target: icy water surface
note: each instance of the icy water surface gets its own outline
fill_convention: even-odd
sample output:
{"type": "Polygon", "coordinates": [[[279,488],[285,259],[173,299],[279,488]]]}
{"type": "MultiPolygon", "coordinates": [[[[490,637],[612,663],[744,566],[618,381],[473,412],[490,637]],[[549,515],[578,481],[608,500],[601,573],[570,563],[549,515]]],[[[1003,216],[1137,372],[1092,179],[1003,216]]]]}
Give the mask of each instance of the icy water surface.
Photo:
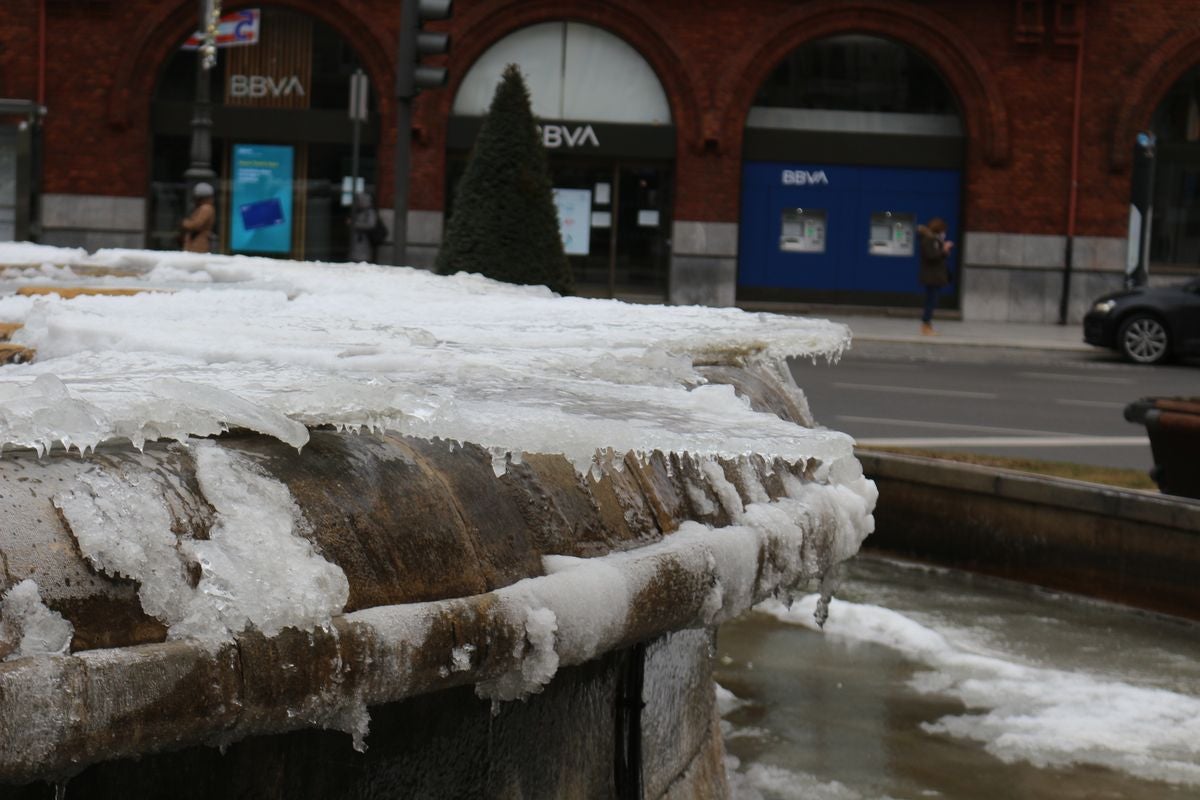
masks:
{"type": "Polygon", "coordinates": [[[720,629],[718,680],[723,689],[724,729],[735,798],[846,800],[873,798],[1014,798],[1179,800],[1200,797],[1200,626],[978,576],[861,557],[850,564],[824,634],[810,628],[811,603],[798,602],[792,610],[769,604],[720,629]]]}

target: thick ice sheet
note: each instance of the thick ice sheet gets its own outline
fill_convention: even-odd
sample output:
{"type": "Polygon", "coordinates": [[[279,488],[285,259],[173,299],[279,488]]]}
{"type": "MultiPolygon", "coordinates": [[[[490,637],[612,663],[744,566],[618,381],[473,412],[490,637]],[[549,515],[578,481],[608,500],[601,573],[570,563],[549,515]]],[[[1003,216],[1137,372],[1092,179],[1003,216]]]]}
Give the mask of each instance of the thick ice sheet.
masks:
{"type": "Polygon", "coordinates": [[[825,321],[712,308],[648,306],[556,296],[541,287],[515,287],[466,274],[443,278],[421,270],[130,250],[105,250],[88,257],[75,250],[37,249],[46,265],[3,269],[3,264],[28,264],[25,245],[0,244],[0,320],[25,323],[13,340],[37,349],[36,363],[0,367],[0,445],[45,448],[60,442],[86,449],[108,439],[186,438],[240,425],[302,447],[310,425],[381,427],[404,434],[475,442],[502,452],[564,453],[583,471],[598,449],[645,452],[657,450],[731,456],[753,452],[792,459],[816,456],[831,462],[850,455],[851,440],[838,432],[803,429],[751,409],[727,386],[705,385],[692,364],[714,356],[760,359],[778,367],[786,356],[837,358],[850,341],[846,327],[825,321]],[[168,290],[129,297],[24,297],[11,294],[21,285],[133,286],[168,290]]]}

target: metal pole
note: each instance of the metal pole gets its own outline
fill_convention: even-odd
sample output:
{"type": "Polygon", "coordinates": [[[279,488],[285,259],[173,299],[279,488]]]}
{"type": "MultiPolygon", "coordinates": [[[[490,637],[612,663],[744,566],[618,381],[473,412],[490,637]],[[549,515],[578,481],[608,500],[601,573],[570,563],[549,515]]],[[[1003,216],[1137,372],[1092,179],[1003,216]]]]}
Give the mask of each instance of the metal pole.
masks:
{"type": "Polygon", "coordinates": [[[396,139],[394,175],[393,265],[406,266],[407,228],[407,213],[410,182],[411,106],[411,99],[398,97],[396,101],[396,139]]]}
{"type": "MultiPolygon", "coordinates": [[[[216,176],[211,165],[212,160],[211,131],[212,127],[211,108],[210,76],[203,45],[197,50],[196,89],[191,126],[190,166],[184,174],[190,192],[197,183],[214,181],[216,176]]],[[[210,25],[212,13],[211,0],[199,0],[199,16],[201,33],[206,33],[210,25]]]]}
{"type": "Polygon", "coordinates": [[[353,125],[351,198],[353,208],[353,199],[358,191],[358,179],[360,168],[360,126],[362,121],[359,108],[366,108],[366,100],[360,95],[366,91],[363,79],[364,75],[362,70],[358,68],[351,80],[351,114],[353,125]]]}
{"type": "Polygon", "coordinates": [[[1125,289],[1148,285],[1148,269],[1151,227],[1153,214],[1155,153],[1156,140],[1152,133],[1141,132],[1136,136],[1132,169],[1129,238],[1125,283],[1125,289]]]}
{"type": "Polygon", "coordinates": [[[395,83],[395,114],[396,136],[393,175],[394,184],[393,199],[394,216],[392,229],[393,237],[392,265],[405,266],[407,259],[407,212],[410,186],[412,101],[416,93],[413,83],[413,74],[416,58],[416,29],[419,12],[419,0],[401,0],[395,83]]]}

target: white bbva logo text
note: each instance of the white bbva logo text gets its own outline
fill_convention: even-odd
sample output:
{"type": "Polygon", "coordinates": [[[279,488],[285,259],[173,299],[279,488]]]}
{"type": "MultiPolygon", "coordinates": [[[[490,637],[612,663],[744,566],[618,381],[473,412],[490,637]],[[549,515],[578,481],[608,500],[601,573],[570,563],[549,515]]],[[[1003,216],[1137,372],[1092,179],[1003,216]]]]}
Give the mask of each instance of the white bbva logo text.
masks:
{"type": "Polygon", "coordinates": [[[571,147],[581,146],[589,143],[593,146],[599,147],[598,139],[591,125],[587,125],[580,127],[571,128],[554,124],[548,124],[540,126],[543,146],[551,149],[558,148],[564,145],[571,147]]]}
{"type": "Polygon", "coordinates": [[[782,170],[781,175],[783,185],[788,186],[823,185],[828,185],[829,182],[823,170],[810,171],[802,170],[782,170]]]}
{"type": "Polygon", "coordinates": [[[297,75],[284,77],[277,79],[271,76],[234,74],[230,76],[230,96],[235,97],[242,97],[261,98],[269,95],[273,97],[288,96],[294,94],[301,96],[306,95],[297,75]]]}

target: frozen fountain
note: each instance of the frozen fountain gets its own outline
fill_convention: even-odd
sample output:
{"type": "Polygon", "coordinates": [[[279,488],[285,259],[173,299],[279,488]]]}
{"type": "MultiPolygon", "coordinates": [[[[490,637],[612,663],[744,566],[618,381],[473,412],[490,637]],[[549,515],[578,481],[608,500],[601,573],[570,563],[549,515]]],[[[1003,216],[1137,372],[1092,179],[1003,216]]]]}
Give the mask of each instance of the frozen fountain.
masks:
{"type": "Polygon", "coordinates": [[[464,275],[444,279],[420,271],[134,251],[80,252],[10,245],[0,253],[0,321],[18,326],[11,339],[35,359],[0,368],[0,782],[18,797],[43,796],[47,783],[86,788],[87,796],[137,796],[169,790],[180,797],[428,795],[719,797],[727,793],[712,682],[712,631],[759,600],[819,588],[827,598],[835,571],[872,530],[875,495],[843,434],[816,428],[784,362],[788,356],[836,358],[849,342],[844,326],[720,309],[644,307],[568,298],[464,275]]]}

